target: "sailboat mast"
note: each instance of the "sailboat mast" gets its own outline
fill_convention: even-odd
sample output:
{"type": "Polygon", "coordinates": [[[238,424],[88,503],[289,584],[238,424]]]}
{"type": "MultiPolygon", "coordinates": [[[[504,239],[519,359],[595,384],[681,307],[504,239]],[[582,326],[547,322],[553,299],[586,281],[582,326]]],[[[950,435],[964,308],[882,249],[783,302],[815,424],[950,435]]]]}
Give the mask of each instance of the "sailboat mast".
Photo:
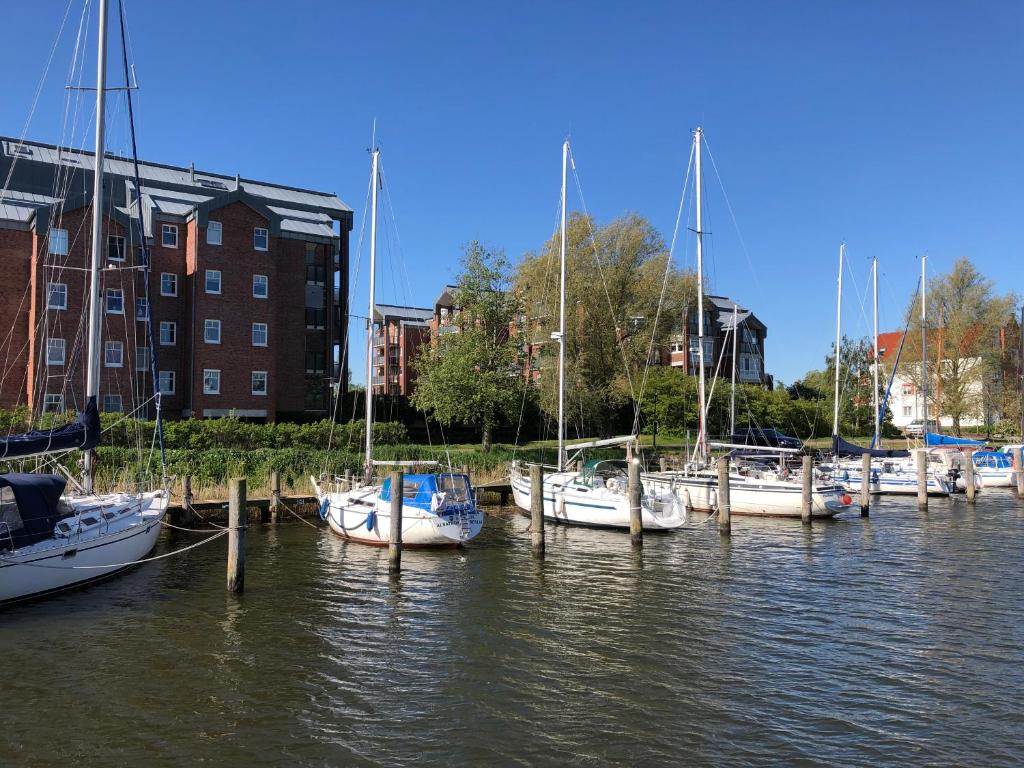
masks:
{"type": "Polygon", "coordinates": [[[704,356],[704,324],[702,226],[702,181],[701,146],[702,128],[698,127],[694,132],[695,178],[696,212],[696,250],[697,272],[697,309],[698,331],[698,397],[699,401],[698,444],[697,448],[701,457],[707,458],[706,411],[704,372],[705,361],[704,356]]]}
{"type": "Polygon", "coordinates": [[[880,447],[880,438],[881,416],[879,405],[879,347],[878,338],[879,334],[878,317],[878,259],[874,256],[872,273],[873,283],[873,358],[874,362],[873,371],[873,399],[874,421],[874,435],[871,447],[876,448],[880,447]]]}
{"type": "Polygon", "coordinates": [[[738,316],[738,306],[734,304],[733,318],[732,361],[732,383],[730,403],[730,436],[735,433],[735,402],[736,386],[737,358],[738,316]]]}
{"type": "MultiPolygon", "coordinates": [[[[105,104],[107,49],[107,0],[100,0],[99,6],[97,65],[95,151],[94,184],[92,206],[92,244],[89,295],[89,321],[88,330],[86,400],[98,401],[100,381],[101,312],[100,307],[100,274],[103,250],[103,212],[104,206],[103,183],[103,164],[105,141],[105,104]]],[[[86,493],[93,493],[96,458],[94,449],[85,452],[83,487],[86,493]]]]}
{"type": "Polygon", "coordinates": [[[373,385],[372,381],[373,367],[375,296],[376,249],[377,237],[377,211],[379,176],[379,149],[374,148],[372,152],[371,191],[371,220],[369,274],[369,299],[367,323],[367,352],[365,406],[365,482],[369,484],[372,480],[373,470],[372,457],[373,435],[373,385]]]}
{"type": "Polygon", "coordinates": [[[927,401],[928,393],[927,358],[926,319],[926,264],[927,256],[923,255],[921,261],[921,300],[920,327],[922,348],[921,355],[922,408],[922,416],[923,420],[922,435],[928,431],[928,405],[927,401]]]}
{"type": "Polygon", "coordinates": [[[845,242],[841,242],[839,253],[839,264],[837,286],[836,335],[834,359],[835,371],[834,394],[834,417],[832,434],[835,436],[839,435],[840,393],[841,333],[841,316],[842,284],[845,249],[845,242]]]}
{"type": "Polygon", "coordinates": [[[560,301],[558,338],[559,350],[558,379],[558,448],[557,467],[560,472],[564,469],[565,457],[564,443],[565,439],[564,408],[565,400],[565,347],[566,325],[565,311],[566,297],[566,269],[567,235],[566,227],[567,213],[567,172],[570,142],[566,140],[563,145],[562,168],[560,238],[560,301]]]}

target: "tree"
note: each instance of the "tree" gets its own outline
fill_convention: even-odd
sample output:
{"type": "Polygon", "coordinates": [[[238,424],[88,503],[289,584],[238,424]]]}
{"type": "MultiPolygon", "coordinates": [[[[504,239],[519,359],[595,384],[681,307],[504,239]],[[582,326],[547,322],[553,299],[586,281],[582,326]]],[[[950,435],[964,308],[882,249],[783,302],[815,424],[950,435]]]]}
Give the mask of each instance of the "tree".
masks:
{"type": "Polygon", "coordinates": [[[502,252],[488,249],[474,240],[465,249],[454,296],[457,312],[452,332],[437,335],[416,362],[417,381],[411,403],[446,426],[456,423],[478,425],[482,432],[482,447],[485,452],[491,449],[493,430],[502,418],[514,418],[522,401],[522,370],[517,363],[519,342],[509,331],[520,313],[520,301],[512,286],[512,268],[502,252]]]}
{"type": "MultiPolygon", "coordinates": [[[[960,435],[962,421],[968,418],[991,420],[988,405],[1001,400],[1001,364],[1000,330],[1012,317],[1016,303],[1013,294],[995,295],[993,283],[978,272],[968,258],[962,256],[954,265],[950,273],[931,280],[928,287],[926,332],[928,357],[924,367],[928,378],[929,418],[951,417],[955,434],[960,435]]],[[[921,366],[922,352],[920,332],[915,332],[920,314],[920,294],[916,295],[907,310],[911,325],[899,371],[921,389],[922,383],[921,366]]]]}
{"type": "MultiPolygon", "coordinates": [[[[577,434],[609,435],[616,423],[616,416],[625,409],[632,415],[632,403],[639,398],[643,371],[653,352],[666,342],[687,303],[695,300],[695,281],[692,275],[671,268],[663,240],[648,221],[635,214],[627,214],[598,229],[589,218],[576,213],[569,218],[567,228],[566,349],[566,412],[577,434]]],[[[525,255],[516,280],[527,314],[524,331],[529,341],[540,349],[538,386],[542,410],[552,419],[557,415],[558,347],[550,335],[559,328],[559,235],[555,235],[537,252],[525,255]]]]}

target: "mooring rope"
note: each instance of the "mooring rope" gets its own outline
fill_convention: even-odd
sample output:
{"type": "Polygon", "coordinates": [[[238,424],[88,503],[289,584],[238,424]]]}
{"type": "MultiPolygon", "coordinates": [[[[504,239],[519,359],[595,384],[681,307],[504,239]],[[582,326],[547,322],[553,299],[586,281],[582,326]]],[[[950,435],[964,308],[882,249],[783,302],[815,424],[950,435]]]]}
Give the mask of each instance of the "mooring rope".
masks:
{"type": "Polygon", "coordinates": [[[231,530],[235,529],[226,528],[203,540],[174,551],[151,557],[127,562],[100,565],[80,566],[45,565],[40,563],[26,562],[13,562],[9,556],[0,556],[0,559],[5,560],[12,565],[21,565],[39,568],[69,570],[82,570],[101,569],[122,568],[159,560],[183,553],[208,543],[223,536],[231,530]]]}

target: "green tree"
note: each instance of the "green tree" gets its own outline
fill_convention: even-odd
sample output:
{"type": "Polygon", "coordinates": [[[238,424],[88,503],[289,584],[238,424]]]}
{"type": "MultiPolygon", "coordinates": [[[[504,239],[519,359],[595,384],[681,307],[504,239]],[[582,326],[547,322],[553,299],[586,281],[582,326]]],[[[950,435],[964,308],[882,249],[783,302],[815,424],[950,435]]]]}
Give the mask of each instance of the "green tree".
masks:
{"type": "Polygon", "coordinates": [[[411,403],[445,425],[459,423],[478,426],[482,432],[482,447],[485,452],[491,450],[493,429],[503,418],[514,418],[522,401],[522,376],[518,358],[519,341],[510,331],[520,313],[520,301],[512,285],[512,268],[502,252],[488,249],[474,240],[465,249],[454,296],[457,312],[451,332],[439,334],[416,361],[417,382],[411,403]]]}

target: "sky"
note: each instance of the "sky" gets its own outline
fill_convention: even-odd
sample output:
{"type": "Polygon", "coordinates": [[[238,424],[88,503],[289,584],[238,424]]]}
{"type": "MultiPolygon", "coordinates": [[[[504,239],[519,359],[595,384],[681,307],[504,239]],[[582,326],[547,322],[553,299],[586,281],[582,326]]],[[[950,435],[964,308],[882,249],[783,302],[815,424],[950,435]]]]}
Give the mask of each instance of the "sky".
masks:
{"type": "MultiPolygon", "coordinates": [[[[718,175],[705,155],[706,273],[709,291],[736,299],[767,324],[766,369],[787,384],[822,364],[834,338],[837,257],[840,241],[847,243],[843,331],[852,337],[870,334],[869,259],[880,258],[880,328],[896,329],[916,284],[921,254],[928,254],[929,274],[947,272],[957,258],[967,255],[1001,292],[1024,292],[1022,240],[1024,5],[1013,2],[575,2],[375,2],[176,0],[172,11],[163,3],[126,0],[129,33],[138,82],[137,123],[140,155],[146,159],[336,193],[355,210],[354,258],[364,212],[374,127],[386,178],[378,301],[427,306],[457,274],[462,245],[476,238],[518,260],[555,231],[563,139],[570,137],[587,209],[600,223],[632,210],[648,218],[667,240],[671,237],[695,126],[703,126],[718,175]]],[[[27,137],[54,143],[73,132],[77,145],[91,142],[86,116],[71,133],[64,122],[65,90],[84,0],[41,0],[5,6],[0,63],[4,76],[0,134],[20,136],[31,113],[27,137]],[[53,46],[53,59],[33,113],[31,106],[53,46]]],[[[116,98],[111,107],[111,151],[124,151],[127,136],[116,98]]],[[[351,312],[365,315],[365,248],[351,312]]],[[[680,267],[694,266],[692,235],[674,253],[680,267]]],[[[361,339],[353,337],[353,381],[361,381],[361,339]]],[[[93,85],[95,64],[88,58],[82,84],[93,85]]],[[[570,211],[584,207],[571,181],[570,211]]],[[[96,46],[92,20],[87,47],[96,46]]]]}

